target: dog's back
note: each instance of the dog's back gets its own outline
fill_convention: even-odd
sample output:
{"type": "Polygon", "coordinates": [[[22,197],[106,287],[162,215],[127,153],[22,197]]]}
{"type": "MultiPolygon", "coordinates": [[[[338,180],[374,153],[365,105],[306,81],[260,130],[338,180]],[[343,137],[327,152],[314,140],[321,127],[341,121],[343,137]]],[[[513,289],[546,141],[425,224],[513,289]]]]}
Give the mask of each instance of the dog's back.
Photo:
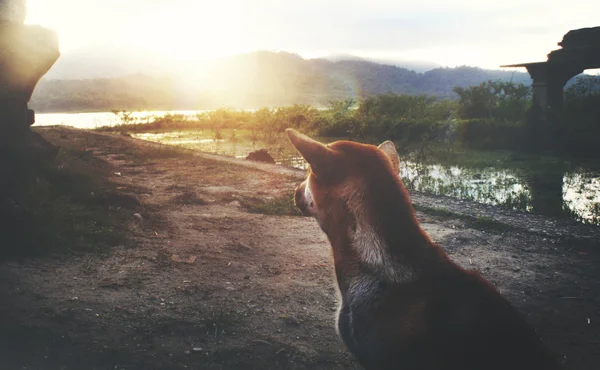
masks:
{"type": "Polygon", "coordinates": [[[411,283],[388,284],[376,279],[364,278],[344,297],[338,320],[338,330],[342,340],[359,361],[368,369],[419,369],[426,370],[455,369],[470,370],[483,369],[542,370],[559,369],[554,359],[515,308],[491,286],[477,275],[457,268],[435,276],[431,276],[411,283]]]}
{"type": "Polygon", "coordinates": [[[293,131],[287,131],[291,142],[310,164],[309,177],[296,189],[295,202],[302,213],[316,218],[331,243],[341,303],[337,318],[337,329],[342,340],[363,366],[369,369],[472,370],[551,370],[559,368],[558,363],[546,350],[537,336],[517,310],[488,282],[476,273],[466,271],[450,260],[440,247],[434,244],[419,225],[407,192],[398,175],[399,158],[393,144],[387,142],[377,147],[342,141],[326,146],[293,131]]]}

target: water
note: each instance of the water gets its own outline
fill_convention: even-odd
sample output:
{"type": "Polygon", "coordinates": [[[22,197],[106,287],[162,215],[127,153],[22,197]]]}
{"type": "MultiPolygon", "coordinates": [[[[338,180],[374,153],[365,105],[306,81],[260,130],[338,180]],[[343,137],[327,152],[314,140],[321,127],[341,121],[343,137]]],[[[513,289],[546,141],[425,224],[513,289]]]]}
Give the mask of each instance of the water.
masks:
{"type": "MultiPolygon", "coordinates": [[[[402,160],[400,174],[405,184],[409,189],[431,194],[445,195],[465,200],[501,206],[513,209],[562,217],[570,217],[580,222],[600,224],[600,173],[576,169],[569,171],[563,169],[550,167],[533,171],[490,167],[483,169],[470,168],[466,166],[454,166],[439,164],[426,164],[402,160]]],[[[215,140],[212,131],[184,131],[164,133],[141,133],[132,135],[141,139],[239,158],[245,158],[250,151],[266,148],[278,164],[304,169],[308,166],[285,139],[270,143],[260,141],[252,142],[234,131],[227,131],[220,140],[215,140]]],[[[326,142],[334,141],[330,138],[321,138],[326,142]]]]}
{"type": "MultiPolygon", "coordinates": [[[[583,168],[557,168],[557,166],[542,166],[525,170],[521,168],[497,168],[492,166],[481,169],[458,165],[427,164],[403,160],[400,175],[408,188],[426,193],[445,195],[461,199],[554,216],[569,217],[581,222],[600,224],[600,172],[583,168]]],[[[253,142],[245,137],[244,133],[228,129],[220,140],[215,140],[212,131],[192,131],[160,133],[141,133],[132,135],[141,139],[239,158],[245,158],[250,151],[266,148],[278,164],[300,168],[306,168],[306,164],[285,139],[270,143],[259,141],[253,142]]],[[[36,126],[62,124],[82,128],[91,128],[119,124],[119,118],[111,113],[54,114],[36,114],[36,126]]],[[[203,111],[179,111],[175,112],[146,112],[134,113],[141,120],[169,113],[193,116],[203,111]]],[[[330,137],[322,141],[334,141],[330,137]]]]}
{"type": "MultiPolygon", "coordinates": [[[[92,129],[105,126],[113,126],[121,123],[118,116],[110,112],[94,112],[92,113],[44,113],[40,114],[36,113],[35,117],[36,121],[34,126],[65,125],[83,129],[92,129]]],[[[158,116],[164,116],[168,114],[181,115],[193,117],[205,111],[197,110],[199,111],[155,111],[133,112],[132,116],[140,122],[144,122],[158,116]]]]}

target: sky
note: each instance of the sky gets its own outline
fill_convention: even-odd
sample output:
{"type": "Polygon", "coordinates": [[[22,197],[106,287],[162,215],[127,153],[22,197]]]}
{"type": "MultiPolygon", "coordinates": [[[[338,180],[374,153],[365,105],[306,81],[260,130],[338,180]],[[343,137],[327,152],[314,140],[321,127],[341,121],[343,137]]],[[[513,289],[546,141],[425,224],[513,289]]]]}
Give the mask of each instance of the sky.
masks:
{"type": "Polygon", "coordinates": [[[599,26],[600,0],[505,0],[501,1],[475,0],[360,0],[213,0],[28,0],[28,13],[26,23],[43,25],[58,32],[62,53],[93,44],[117,45],[148,50],[175,59],[207,59],[256,50],[282,50],[299,54],[307,58],[339,54],[350,54],[364,57],[435,62],[443,66],[467,65],[495,69],[502,65],[546,60],[546,56],[570,29],[599,26]]]}

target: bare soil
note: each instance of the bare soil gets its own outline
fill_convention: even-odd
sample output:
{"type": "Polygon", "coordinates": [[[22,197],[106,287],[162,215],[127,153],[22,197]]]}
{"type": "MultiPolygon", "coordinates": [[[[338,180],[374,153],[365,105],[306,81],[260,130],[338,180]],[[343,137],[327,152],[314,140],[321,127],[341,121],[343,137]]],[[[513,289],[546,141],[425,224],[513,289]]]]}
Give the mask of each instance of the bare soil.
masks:
{"type": "MultiPolygon", "coordinates": [[[[122,207],[127,214],[127,244],[114,246],[107,252],[0,262],[0,369],[359,369],[337,337],[333,326],[336,303],[331,256],[326,239],[312,218],[254,213],[256,204],[276,205],[287,199],[304,174],[293,169],[187,151],[174,155],[162,146],[114,134],[103,134],[65,128],[37,129],[47,140],[64,147],[89,150],[95,160],[104,160],[111,169],[111,181],[139,197],[143,206],[122,207]]],[[[559,355],[567,369],[597,369],[600,362],[600,253],[597,229],[559,220],[535,218],[537,227],[527,225],[527,215],[501,211],[503,224],[482,223],[464,215],[473,209],[493,220],[496,210],[462,202],[457,213],[426,211],[417,214],[425,230],[461,265],[480,271],[523,312],[547,345],[559,355]],[[542,233],[538,225],[553,225],[542,233]]],[[[457,201],[415,193],[416,205],[445,205],[453,212],[457,201]]]]}

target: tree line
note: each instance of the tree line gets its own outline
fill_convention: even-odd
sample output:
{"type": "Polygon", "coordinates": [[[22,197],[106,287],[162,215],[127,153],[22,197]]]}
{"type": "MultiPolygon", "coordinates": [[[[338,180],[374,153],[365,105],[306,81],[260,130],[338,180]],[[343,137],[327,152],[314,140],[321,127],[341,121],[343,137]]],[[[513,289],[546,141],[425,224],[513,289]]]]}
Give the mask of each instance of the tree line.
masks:
{"type": "Polygon", "coordinates": [[[600,154],[596,139],[600,133],[600,79],[590,76],[578,78],[565,92],[565,109],[560,117],[549,112],[539,112],[532,109],[532,92],[529,86],[499,80],[495,81],[490,80],[475,86],[453,88],[459,100],[446,100],[430,95],[414,95],[387,93],[368,97],[358,101],[350,98],[332,101],[323,110],[307,105],[297,105],[275,108],[266,108],[250,111],[221,108],[192,117],[169,115],[155,118],[142,123],[132,118],[127,111],[115,111],[125,126],[104,129],[134,131],[165,131],[195,129],[210,129],[219,139],[227,129],[246,130],[252,140],[273,141],[283,134],[285,128],[292,127],[316,136],[335,138],[341,137],[370,142],[393,140],[401,147],[410,148],[417,146],[457,146],[463,148],[483,150],[508,150],[530,152],[559,152],[566,155],[589,156],[600,154]]]}

